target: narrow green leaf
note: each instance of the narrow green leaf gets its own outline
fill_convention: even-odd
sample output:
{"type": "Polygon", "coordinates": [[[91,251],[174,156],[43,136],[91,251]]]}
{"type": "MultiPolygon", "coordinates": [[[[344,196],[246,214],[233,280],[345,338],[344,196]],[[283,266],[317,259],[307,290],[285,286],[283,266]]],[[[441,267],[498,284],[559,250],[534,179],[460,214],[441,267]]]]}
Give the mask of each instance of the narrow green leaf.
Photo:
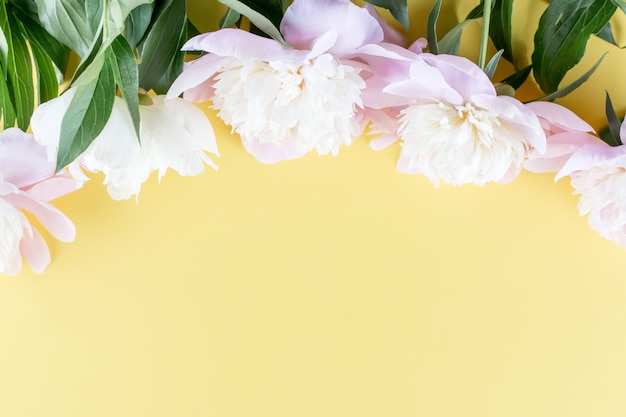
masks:
{"type": "Polygon", "coordinates": [[[407,0],[366,0],[367,2],[377,6],[385,8],[389,10],[394,18],[403,25],[405,29],[409,30],[409,22],[408,7],[407,0]]]}
{"type": "Polygon", "coordinates": [[[103,36],[100,30],[90,47],[88,54],[83,57],[72,77],[72,78],[68,84],[67,88],[84,84],[89,84],[96,79],[97,79],[104,63],[104,50],[102,47],[103,36]]]}
{"type": "Polygon", "coordinates": [[[240,20],[241,16],[239,13],[230,8],[228,8],[226,12],[220,21],[220,29],[230,27],[236,24],[240,20]]]}
{"type": "Polygon", "coordinates": [[[154,85],[153,90],[158,94],[164,94],[167,92],[174,81],[182,72],[185,56],[185,54],[181,53],[177,53],[167,69],[160,80],[154,85]]]}
{"type": "Polygon", "coordinates": [[[589,79],[592,74],[598,67],[606,55],[606,52],[589,70],[580,77],[571,83],[564,87],[559,89],[552,93],[540,98],[532,100],[530,101],[551,101],[565,96],[573,91],[589,79]]]}
{"type": "Polygon", "coordinates": [[[623,144],[620,138],[620,134],[621,122],[615,111],[611,100],[607,91],[606,93],[606,99],[605,108],[608,125],[609,130],[610,134],[608,138],[603,139],[607,143],[612,146],[618,146],[623,144]]]}
{"type": "Polygon", "coordinates": [[[69,57],[69,48],[58,41],[51,35],[35,20],[34,20],[20,8],[14,7],[12,11],[16,18],[22,22],[25,34],[30,42],[38,44],[43,51],[50,57],[57,68],[63,73],[65,72],[69,57]]]}
{"type": "Polygon", "coordinates": [[[440,11],[441,5],[441,0],[436,0],[434,5],[429,14],[427,24],[427,32],[428,46],[429,52],[435,54],[440,54],[438,45],[436,29],[436,25],[440,11]]]}
{"type": "Polygon", "coordinates": [[[490,37],[496,48],[496,49],[503,50],[503,57],[513,63],[512,38],[512,20],[513,4],[514,0],[496,0],[493,7],[491,19],[491,24],[489,30],[490,37]]]}
{"type": "Polygon", "coordinates": [[[12,99],[16,114],[17,124],[22,130],[26,130],[29,125],[31,115],[34,110],[34,98],[33,69],[31,63],[31,56],[17,20],[10,19],[9,22],[11,33],[12,51],[9,51],[8,60],[8,81],[9,93],[12,99]]]}
{"type": "MultiPolygon", "coordinates": [[[[264,7],[262,2],[258,0],[217,0],[249,19],[251,23],[261,30],[266,34],[280,43],[284,46],[289,46],[282,36],[278,28],[282,17],[282,4],[278,2],[281,15],[278,19],[273,11],[275,8],[264,7]]],[[[268,1],[268,4],[273,3],[273,1],[268,1]]]]}
{"type": "Polygon", "coordinates": [[[38,103],[40,104],[57,97],[59,86],[53,64],[50,58],[38,44],[33,42],[31,44],[31,48],[37,71],[37,91],[38,103]]]}
{"type": "Polygon", "coordinates": [[[107,56],[108,64],[112,69],[115,81],[119,87],[123,98],[125,101],[132,119],[137,138],[140,138],[140,118],[138,93],[139,83],[137,63],[133,52],[129,44],[123,36],[119,35],[111,44],[107,51],[107,56]]]}
{"type": "Polygon", "coordinates": [[[154,3],[150,3],[148,4],[144,4],[132,10],[127,19],[125,27],[125,36],[129,44],[134,47],[141,42],[145,35],[150,23],[154,8],[154,3]]]}
{"type": "Polygon", "coordinates": [[[515,73],[501,81],[501,82],[509,85],[516,90],[521,87],[521,86],[526,80],[530,73],[532,69],[532,65],[523,68],[519,70],[515,73]]]}
{"type": "Polygon", "coordinates": [[[9,91],[7,83],[4,77],[0,77],[0,116],[3,120],[3,128],[6,129],[12,127],[14,127],[15,123],[16,115],[12,100],[9,91]]]}
{"type": "Polygon", "coordinates": [[[439,53],[443,54],[447,54],[456,55],[458,52],[460,46],[460,42],[463,29],[471,20],[465,20],[454,26],[438,43],[438,47],[439,53]]]}
{"type": "Polygon", "coordinates": [[[10,29],[8,22],[8,18],[6,8],[6,4],[3,0],[0,5],[0,69],[2,69],[2,74],[5,78],[7,74],[9,49],[10,49],[9,44],[11,38],[10,29]]]}
{"type": "Polygon", "coordinates": [[[503,49],[500,49],[490,60],[485,67],[484,71],[487,76],[491,79],[492,79],[495,72],[501,56],[503,55],[504,51],[503,49]]]}
{"type": "Polygon", "coordinates": [[[475,19],[480,18],[483,16],[483,5],[482,0],[480,1],[482,2],[469,12],[470,13],[466,16],[466,20],[471,20],[475,19]]]}
{"type": "Polygon", "coordinates": [[[103,19],[103,8],[106,2],[107,4],[109,0],[85,1],[85,6],[86,19],[92,34],[93,33],[97,33],[99,29],[101,23],[103,19]]]}
{"type": "Polygon", "coordinates": [[[616,6],[608,0],[553,0],[541,17],[538,29],[535,35],[535,49],[532,55],[532,59],[535,78],[541,88],[544,92],[551,93],[556,91],[560,82],[568,71],[582,59],[589,37],[593,34],[597,33],[605,26],[616,10],[616,6]]]}
{"type": "MultiPolygon", "coordinates": [[[[103,46],[106,48],[113,39],[124,32],[124,26],[128,17],[134,9],[148,3],[151,3],[155,0],[99,0],[103,2],[104,17],[103,28],[103,46]]],[[[184,4],[182,7],[187,8],[184,4]]]]}
{"type": "MultiPolygon", "coordinates": [[[[283,15],[283,5],[281,0],[236,0],[235,2],[240,4],[250,9],[270,22],[273,27],[279,28],[283,15]]],[[[249,18],[251,22],[261,29],[265,29],[250,18],[246,13],[242,13],[236,6],[232,9],[249,18]]]]}
{"type": "Polygon", "coordinates": [[[56,165],[56,172],[70,163],[86,150],[91,143],[101,132],[109,118],[112,110],[115,94],[115,81],[111,68],[107,65],[103,65],[98,77],[90,83],[79,86],[62,120],[58,157],[56,165]]]}
{"type": "Polygon", "coordinates": [[[155,8],[155,18],[144,39],[141,44],[141,61],[139,67],[139,86],[147,90],[152,89],[163,76],[174,59],[180,52],[181,47],[185,40],[183,35],[186,30],[187,20],[185,4],[185,0],[166,0],[155,8]]]}

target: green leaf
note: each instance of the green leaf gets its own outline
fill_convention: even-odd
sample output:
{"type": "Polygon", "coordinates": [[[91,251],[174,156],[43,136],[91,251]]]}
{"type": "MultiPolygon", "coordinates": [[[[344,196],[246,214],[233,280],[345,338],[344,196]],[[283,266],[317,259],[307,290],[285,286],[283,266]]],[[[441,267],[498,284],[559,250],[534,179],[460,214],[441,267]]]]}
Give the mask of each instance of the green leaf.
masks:
{"type": "Polygon", "coordinates": [[[14,126],[16,117],[16,115],[12,100],[9,91],[7,83],[4,77],[0,77],[0,115],[3,120],[3,128],[6,129],[14,126]]]}
{"type": "Polygon", "coordinates": [[[35,0],[37,7],[40,22],[45,29],[59,41],[69,47],[81,56],[85,55],[88,51],[94,37],[95,33],[91,28],[88,21],[85,0],[35,0]]]}
{"type": "Polygon", "coordinates": [[[228,8],[224,16],[221,18],[219,26],[220,28],[221,29],[233,26],[234,25],[241,19],[241,16],[242,15],[230,8],[228,8]]]}
{"type": "Polygon", "coordinates": [[[115,94],[115,82],[112,70],[108,65],[103,65],[98,77],[90,83],[79,86],[62,120],[58,156],[56,167],[56,172],[70,163],[86,150],[91,143],[101,132],[109,118],[112,110],[115,94]]]}
{"type": "Polygon", "coordinates": [[[67,87],[68,88],[79,85],[85,84],[89,84],[96,79],[97,79],[104,63],[104,49],[102,47],[102,43],[103,39],[101,30],[100,30],[89,49],[89,53],[83,57],[72,77],[67,87]]]}
{"type": "Polygon", "coordinates": [[[514,0],[495,0],[491,16],[491,21],[489,33],[491,39],[497,50],[503,50],[503,57],[513,63],[512,42],[512,18],[513,4],[514,0]]]}
{"type": "Polygon", "coordinates": [[[10,29],[8,22],[8,18],[6,9],[6,5],[3,0],[0,5],[0,68],[2,72],[3,77],[6,77],[7,73],[8,66],[9,44],[11,38],[10,29]]]}
{"type": "Polygon", "coordinates": [[[408,7],[407,0],[366,0],[367,2],[377,6],[385,8],[389,10],[394,18],[404,26],[408,31],[409,27],[409,22],[408,7]]]}
{"type": "Polygon", "coordinates": [[[582,59],[589,37],[593,34],[597,33],[605,26],[616,10],[616,6],[608,0],[553,0],[541,17],[538,29],[535,35],[535,49],[532,55],[532,59],[535,78],[541,88],[544,92],[551,93],[556,91],[560,82],[568,71],[582,59]]]}
{"type": "Polygon", "coordinates": [[[139,83],[137,63],[132,49],[129,44],[123,36],[119,35],[111,44],[107,52],[107,62],[112,70],[116,84],[119,86],[122,96],[125,101],[132,119],[137,138],[140,138],[140,118],[138,93],[139,83]]]}
{"type": "Polygon", "coordinates": [[[9,51],[8,60],[8,89],[16,111],[17,124],[22,130],[26,130],[29,125],[31,116],[34,109],[34,98],[33,69],[31,63],[31,57],[26,42],[20,29],[19,21],[13,19],[9,19],[9,24],[11,32],[12,51],[9,51]]]}
{"type": "Polygon", "coordinates": [[[614,5],[618,7],[622,10],[622,12],[626,14],[626,1],[622,0],[611,0],[614,5]]]}
{"type": "Polygon", "coordinates": [[[562,88],[561,88],[554,92],[545,96],[531,101],[551,101],[565,96],[573,91],[585,82],[597,68],[600,64],[606,55],[606,52],[589,70],[580,77],[573,82],[562,88]]]}
{"type": "Polygon", "coordinates": [[[427,24],[427,32],[428,46],[429,52],[435,54],[439,54],[439,49],[438,45],[436,29],[436,25],[440,11],[441,5],[441,0],[436,0],[434,5],[429,14],[427,24]]]}
{"type": "Polygon", "coordinates": [[[438,48],[440,54],[446,54],[457,55],[460,45],[460,41],[463,28],[472,20],[465,20],[454,26],[438,43],[438,48]]]}
{"type": "Polygon", "coordinates": [[[42,48],[37,43],[31,42],[31,48],[37,71],[36,70],[38,91],[38,103],[40,104],[57,97],[59,86],[53,64],[50,58],[42,48]]]}
{"type": "Polygon", "coordinates": [[[43,28],[37,21],[32,19],[26,12],[19,8],[15,7],[12,11],[16,18],[22,22],[26,36],[31,43],[36,43],[52,60],[55,66],[63,73],[65,72],[67,66],[69,55],[69,49],[64,45],[58,41],[43,28]]]}
{"type": "Polygon", "coordinates": [[[485,67],[484,71],[489,78],[493,78],[493,77],[501,56],[503,55],[504,51],[503,49],[500,49],[491,59],[487,64],[485,67]]]}
{"type": "Polygon", "coordinates": [[[289,46],[282,36],[278,28],[282,19],[282,5],[280,1],[276,0],[268,0],[264,2],[260,0],[217,0],[235,11],[248,18],[252,24],[261,30],[266,34],[276,40],[284,46],[289,46]]]}
{"type": "Polygon", "coordinates": [[[103,46],[107,47],[111,41],[124,31],[124,26],[126,21],[133,9],[145,4],[151,3],[155,0],[99,0],[103,2],[104,15],[103,30],[103,46]]]}
{"type": "Polygon", "coordinates": [[[179,54],[184,54],[180,50],[185,41],[187,20],[185,2],[184,0],[166,0],[156,6],[153,22],[140,46],[141,52],[140,56],[141,60],[139,67],[139,86],[149,91],[156,85],[179,54]]]}
{"type": "Polygon", "coordinates": [[[521,87],[521,86],[526,80],[530,73],[532,69],[532,65],[523,68],[519,70],[515,73],[501,81],[501,82],[509,85],[516,90],[521,87]]]}
{"type": "Polygon", "coordinates": [[[606,143],[612,146],[618,146],[623,144],[620,138],[620,134],[621,122],[615,111],[608,92],[606,92],[606,99],[605,108],[609,131],[610,135],[603,139],[606,143]]]}
{"type": "Polygon", "coordinates": [[[150,3],[148,4],[144,4],[132,10],[127,19],[125,27],[125,36],[129,44],[134,47],[141,42],[145,35],[150,24],[154,7],[154,3],[150,3]]]}

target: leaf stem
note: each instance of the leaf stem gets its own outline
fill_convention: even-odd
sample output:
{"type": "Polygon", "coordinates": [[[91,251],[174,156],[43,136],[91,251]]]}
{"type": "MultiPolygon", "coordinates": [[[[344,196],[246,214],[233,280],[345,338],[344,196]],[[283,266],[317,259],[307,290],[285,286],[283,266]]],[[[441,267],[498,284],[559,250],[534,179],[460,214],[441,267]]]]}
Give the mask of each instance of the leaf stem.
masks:
{"type": "Polygon", "coordinates": [[[483,23],[481,39],[480,44],[479,54],[479,58],[478,63],[481,69],[485,68],[487,48],[487,45],[489,37],[489,31],[490,25],[492,4],[492,0],[484,0],[483,7],[483,23]]]}

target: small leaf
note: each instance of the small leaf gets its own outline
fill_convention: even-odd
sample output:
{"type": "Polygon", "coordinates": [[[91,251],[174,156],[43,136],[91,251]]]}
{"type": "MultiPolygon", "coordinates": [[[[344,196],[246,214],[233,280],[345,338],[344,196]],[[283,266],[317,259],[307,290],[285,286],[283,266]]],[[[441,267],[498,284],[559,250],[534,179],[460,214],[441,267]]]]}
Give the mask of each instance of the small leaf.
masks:
{"type": "Polygon", "coordinates": [[[178,54],[183,54],[180,50],[185,40],[183,36],[186,32],[187,18],[186,13],[185,0],[166,0],[156,6],[153,22],[140,46],[141,50],[139,69],[139,86],[147,90],[152,89],[160,80],[178,54]]]}
{"type": "MultiPolygon", "coordinates": [[[[217,0],[249,19],[251,23],[268,35],[286,47],[290,47],[282,36],[278,28],[282,17],[282,4],[278,1],[279,9],[281,16],[277,17],[274,7],[260,6],[261,1],[247,0],[217,0]]],[[[268,3],[275,3],[270,0],[268,3]]]]}
{"type": "Polygon", "coordinates": [[[588,80],[591,75],[597,68],[605,57],[607,53],[605,53],[589,70],[580,77],[571,83],[564,87],[559,89],[552,93],[540,98],[532,100],[530,101],[551,101],[565,96],[573,91],[581,85],[588,80]]]}
{"type": "Polygon", "coordinates": [[[80,154],[84,152],[94,139],[100,134],[111,114],[115,96],[115,83],[112,71],[108,65],[103,65],[98,77],[90,83],[79,86],[62,120],[58,156],[56,167],[57,172],[77,158],[80,154]]]}
{"type": "Polygon", "coordinates": [[[150,3],[148,4],[144,4],[132,10],[127,19],[125,27],[125,36],[129,44],[134,47],[142,41],[150,24],[154,8],[154,3],[150,3]]]}
{"type": "Polygon", "coordinates": [[[409,30],[409,22],[408,7],[407,0],[366,0],[367,2],[377,6],[382,7],[389,10],[394,18],[403,25],[405,29],[409,30]]]}
{"type": "Polygon", "coordinates": [[[503,57],[513,63],[512,40],[512,22],[513,0],[497,0],[493,3],[493,7],[491,17],[491,22],[489,30],[490,37],[496,48],[496,49],[503,50],[503,57]]]}
{"type": "Polygon", "coordinates": [[[230,27],[236,24],[241,19],[241,15],[237,12],[230,8],[228,8],[225,14],[220,21],[220,29],[230,27]]]}
{"type": "Polygon", "coordinates": [[[88,22],[85,1],[83,0],[35,0],[37,7],[39,17],[39,21],[45,29],[59,41],[69,47],[81,56],[85,55],[89,50],[90,45],[95,33],[91,28],[88,22]]]}
{"type": "Polygon", "coordinates": [[[436,0],[434,5],[429,14],[427,24],[427,32],[428,46],[429,52],[435,54],[440,54],[438,45],[436,29],[436,25],[440,11],[441,5],[441,0],[436,0]]]}
{"type": "Polygon", "coordinates": [[[446,54],[457,55],[460,45],[460,41],[463,28],[472,20],[465,20],[459,23],[444,36],[438,43],[439,53],[446,54]]]}
{"type": "Polygon", "coordinates": [[[122,96],[126,104],[132,119],[137,138],[140,138],[140,119],[138,95],[139,83],[137,63],[133,52],[129,44],[123,36],[119,35],[111,44],[107,51],[107,58],[108,64],[112,70],[116,84],[119,86],[122,96]]]}
{"type": "Polygon", "coordinates": [[[535,35],[535,49],[532,55],[532,59],[535,78],[541,88],[544,92],[551,93],[556,91],[560,82],[568,71],[582,59],[588,39],[591,35],[599,32],[609,21],[617,8],[608,0],[553,0],[541,17],[538,29],[535,35]]]}
{"type": "Polygon", "coordinates": [[[492,79],[495,72],[501,56],[503,55],[504,51],[503,49],[500,49],[491,59],[487,64],[485,67],[484,71],[489,78],[492,79]]]}
{"type": "Polygon", "coordinates": [[[618,146],[623,144],[620,138],[620,134],[621,122],[617,115],[615,111],[608,92],[606,92],[606,99],[605,108],[609,131],[610,135],[605,139],[603,139],[606,143],[612,146],[618,146]]]}
{"type": "Polygon", "coordinates": [[[523,68],[518,71],[510,76],[501,81],[502,83],[507,84],[514,88],[516,90],[521,87],[521,86],[526,80],[530,73],[532,69],[532,65],[523,68]]]}

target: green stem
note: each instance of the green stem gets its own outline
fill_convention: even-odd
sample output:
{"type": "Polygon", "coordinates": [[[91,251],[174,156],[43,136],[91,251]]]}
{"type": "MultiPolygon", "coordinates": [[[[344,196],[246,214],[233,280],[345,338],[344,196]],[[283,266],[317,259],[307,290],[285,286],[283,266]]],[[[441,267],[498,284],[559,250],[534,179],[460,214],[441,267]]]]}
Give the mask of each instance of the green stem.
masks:
{"type": "Polygon", "coordinates": [[[492,0],[484,0],[483,7],[483,25],[480,45],[479,54],[479,65],[481,69],[485,69],[486,59],[487,47],[489,36],[489,31],[490,25],[492,4],[492,0]]]}

